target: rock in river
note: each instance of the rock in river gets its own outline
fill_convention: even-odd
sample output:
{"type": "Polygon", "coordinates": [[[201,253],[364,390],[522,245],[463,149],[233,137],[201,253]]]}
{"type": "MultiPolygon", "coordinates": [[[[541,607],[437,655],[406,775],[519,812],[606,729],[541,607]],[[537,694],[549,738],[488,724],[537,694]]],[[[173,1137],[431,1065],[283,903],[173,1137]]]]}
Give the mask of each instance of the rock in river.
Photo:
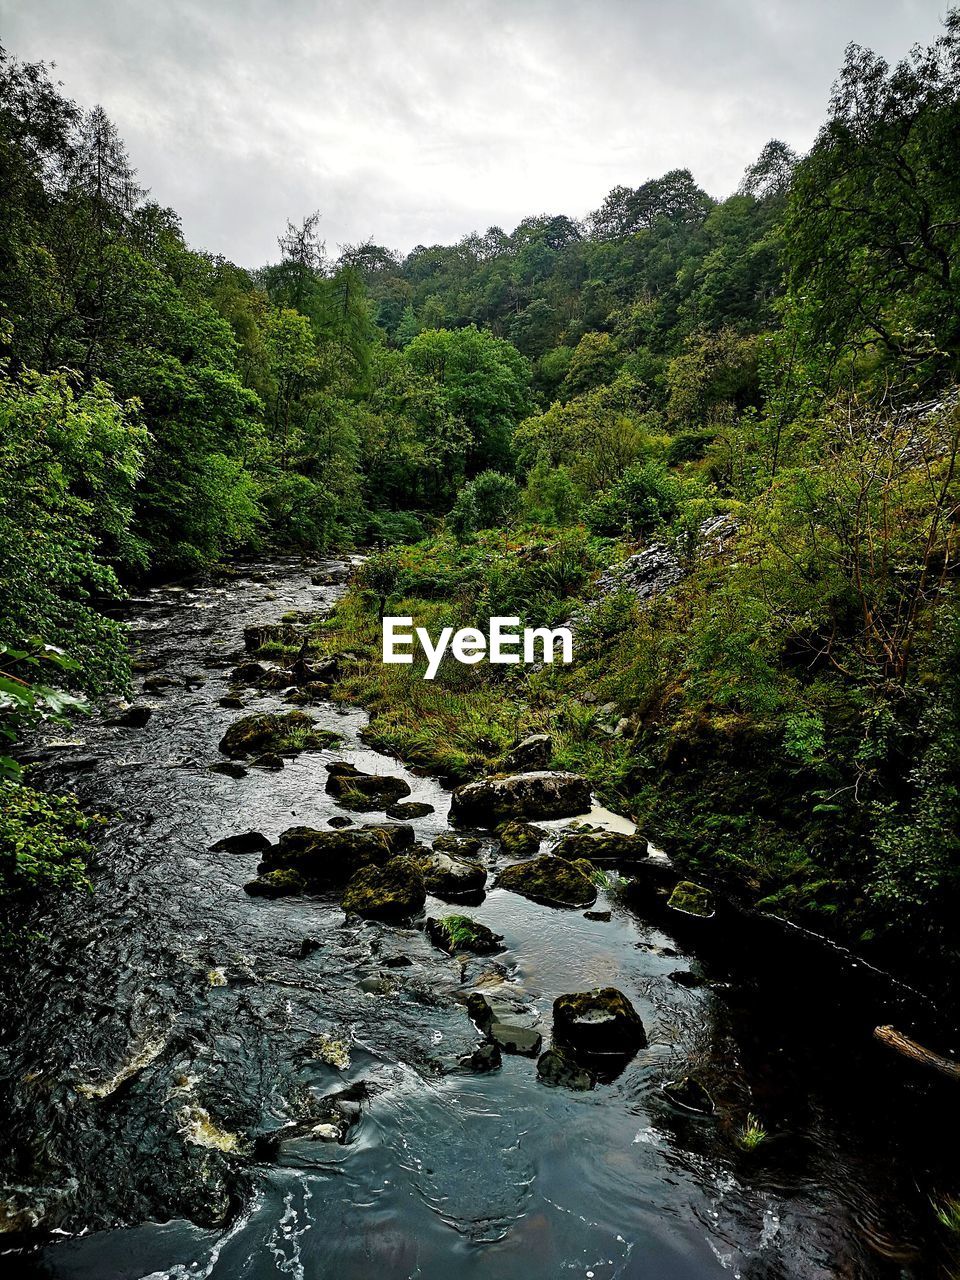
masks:
{"type": "Polygon", "coordinates": [[[566,1048],[576,1054],[596,1055],[628,1055],[647,1045],[644,1025],[628,998],[616,988],[608,987],[590,991],[562,995],[555,1000],[553,1008],[553,1038],[555,1046],[566,1048]]]}
{"type": "Polygon", "coordinates": [[[534,900],[553,905],[571,907],[590,907],[597,898],[597,886],[583,869],[564,859],[549,855],[542,855],[530,861],[509,866],[501,872],[497,882],[498,886],[521,894],[534,900]]]}
{"type": "Polygon", "coordinates": [[[410,787],[402,778],[386,775],[373,775],[362,772],[351,765],[339,762],[328,770],[326,791],[335,797],[344,806],[358,810],[381,809],[410,794],[410,787]]]}
{"type": "Polygon", "coordinates": [[[578,1091],[587,1091],[593,1089],[595,1084],[595,1075],[562,1050],[552,1047],[540,1056],[537,1065],[537,1075],[545,1084],[567,1088],[578,1091]]]}
{"type": "Polygon", "coordinates": [[[245,854],[264,851],[270,847],[270,840],[261,833],[256,831],[247,831],[222,838],[209,847],[212,852],[224,851],[245,854]]]}
{"type": "Polygon", "coordinates": [[[548,819],[575,815],[589,810],[591,790],[589,782],[580,776],[566,772],[540,771],[516,774],[501,778],[484,779],[461,786],[454,791],[451,804],[451,816],[460,822],[492,826],[513,819],[548,819]]]}
{"type": "Polygon", "coordinates": [[[277,844],[265,851],[262,866],[268,870],[278,866],[295,868],[303,881],[313,887],[322,887],[344,883],[359,870],[365,867],[384,864],[401,850],[412,846],[414,837],[413,828],[405,824],[374,824],[365,827],[330,830],[319,830],[307,827],[292,827],[282,833],[277,844]]]}
{"type": "Polygon", "coordinates": [[[302,712],[294,711],[283,714],[273,713],[258,713],[240,718],[230,725],[220,743],[220,749],[223,754],[233,759],[285,752],[294,753],[300,750],[322,748],[338,742],[338,735],[326,730],[316,728],[313,718],[302,712]]]}
{"type": "Polygon", "coordinates": [[[545,835],[544,831],[528,823],[520,821],[510,821],[499,826],[496,833],[503,853],[511,857],[523,858],[536,854],[545,835]]]}
{"type": "Polygon", "coordinates": [[[425,849],[416,857],[427,891],[439,897],[454,901],[482,899],[487,873],[485,867],[478,862],[456,859],[441,851],[425,849]]]}
{"type": "Polygon", "coordinates": [[[450,954],[460,951],[468,951],[478,955],[495,953],[502,950],[502,936],[494,933],[484,925],[469,917],[461,915],[449,915],[438,919],[428,918],[426,924],[427,934],[438,947],[450,954]]]}
{"type": "Polygon", "coordinates": [[[421,874],[412,860],[406,857],[394,857],[382,866],[367,866],[356,873],[347,885],[342,898],[342,906],[347,913],[373,919],[390,920],[406,918],[417,914],[423,907],[426,895],[421,874]]]}
{"type": "Polygon", "coordinates": [[[292,868],[280,868],[266,872],[244,885],[245,892],[252,896],[275,898],[283,896],[295,896],[303,893],[307,886],[301,876],[292,868]]]}
{"type": "Polygon", "coordinates": [[[573,832],[565,833],[554,848],[554,853],[570,860],[585,858],[600,866],[622,867],[649,858],[649,848],[647,840],[642,835],[607,831],[593,832],[573,832]]]}
{"type": "Polygon", "coordinates": [[[702,918],[711,918],[715,912],[713,896],[710,890],[705,887],[690,881],[681,881],[674,887],[667,904],[672,909],[681,913],[702,918]]]}

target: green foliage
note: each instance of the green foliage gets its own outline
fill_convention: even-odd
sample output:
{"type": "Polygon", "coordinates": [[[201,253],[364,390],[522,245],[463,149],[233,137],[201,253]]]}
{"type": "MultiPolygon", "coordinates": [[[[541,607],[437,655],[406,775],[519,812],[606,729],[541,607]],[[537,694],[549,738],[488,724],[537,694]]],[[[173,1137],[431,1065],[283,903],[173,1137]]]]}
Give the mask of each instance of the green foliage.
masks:
{"type": "Polygon", "coordinates": [[[91,850],[86,837],[97,821],[82,814],[73,798],[68,796],[49,796],[13,781],[0,778],[0,849],[3,861],[3,870],[0,876],[0,900],[30,896],[46,890],[79,887],[87,884],[86,869],[91,850]]]}
{"type": "Polygon", "coordinates": [[[618,482],[591,503],[585,513],[586,522],[594,532],[607,535],[626,534],[632,536],[648,534],[669,522],[678,514],[683,497],[683,488],[678,479],[660,463],[649,462],[628,467],[618,482]]]}
{"type": "Polygon", "coordinates": [[[737,1145],[744,1151],[749,1153],[754,1151],[769,1138],[769,1133],[757,1117],[751,1113],[737,1132],[736,1139],[737,1145]]]}
{"type": "Polygon", "coordinates": [[[495,471],[486,471],[479,474],[462,489],[449,516],[450,527],[458,534],[472,534],[484,529],[503,527],[518,508],[520,497],[516,483],[510,477],[495,471]]]}

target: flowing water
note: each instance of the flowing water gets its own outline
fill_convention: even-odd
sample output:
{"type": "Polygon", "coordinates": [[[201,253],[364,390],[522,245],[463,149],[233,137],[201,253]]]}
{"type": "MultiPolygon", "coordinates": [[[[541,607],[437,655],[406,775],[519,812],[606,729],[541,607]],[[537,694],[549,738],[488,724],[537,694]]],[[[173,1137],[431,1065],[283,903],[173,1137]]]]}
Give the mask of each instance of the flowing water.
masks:
{"type": "MultiPolygon", "coordinates": [[[[935,1275],[930,1192],[943,1187],[957,1146],[957,1105],[949,1086],[914,1075],[869,1038],[874,1024],[907,1017],[901,993],[878,976],[773,933],[675,934],[611,901],[609,922],[541,905],[493,887],[472,914],[505,936],[502,955],[463,962],[442,954],[420,930],[346,920],[335,897],[266,901],[243,893],[259,856],[209,850],[220,837],[256,828],[272,839],[290,825],[324,826],[340,809],[324,791],[326,762],[346,758],[366,771],[400,774],[436,812],[413,823],[426,843],[447,827],[448,789],[365,747],[361,711],[321,704],[309,712],[344,738],[334,751],[303,753],[278,773],[253,768],[237,779],[211,771],[221,735],[241,712],[220,707],[246,626],[328,606],[339,589],[313,586],[307,566],[274,560],[198,586],[158,588],[127,610],[132,646],[169,684],[139,698],[155,708],[141,729],[83,722],[72,745],[47,746],[40,772],[108,816],[91,893],[66,899],[6,972],[0,1095],[11,1142],[2,1167],[5,1226],[25,1228],[0,1255],[0,1275],[88,1280],[263,1280],[277,1276],[345,1280],[543,1280],[547,1277],[792,1280],[935,1275]],[[535,1059],[505,1056],[502,1071],[478,1076],[457,1066],[479,1039],[461,1004],[467,989],[492,990],[548,1041],[552,1002],[559,993],[610,984],[624,990],[643,1018],[650,1042],[615,1079],[582,1094],[538,1083],[535,1059]],[[342,1144],[310,1136],[323,1097],[347,1091],[356,1120],[342,1144]],[[692,1070],[716,1099],[712,1118],[683,1111],[663,1096],[662,1083],[692,1070]],[[759,1115],[771,1136],[752,1154],[734,1140],[749,1112],[759,1115]]],[[[248,691],[245,709],[282,709],[281,695],[248,691]]],[[[428,915],[451,910],[429,899],[428,915]]],[[[495,870],[495,843],[483,854],[495,870]]]]}

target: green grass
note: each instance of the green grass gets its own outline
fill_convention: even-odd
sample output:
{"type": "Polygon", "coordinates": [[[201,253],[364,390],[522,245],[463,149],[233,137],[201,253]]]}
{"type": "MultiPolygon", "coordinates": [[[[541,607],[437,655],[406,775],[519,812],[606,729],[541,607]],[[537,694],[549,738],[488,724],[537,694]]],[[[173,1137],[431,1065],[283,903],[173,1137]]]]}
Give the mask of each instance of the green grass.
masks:
{"type": "Polygon", "coordinates": [[[751,1113],[747,1117],[746,1121],[737,1132],[736,1141],[738,1146],[745,1152],[753,1152],[768,1139],[769,1135],[767,1130],[756,1116],[751,1113]]]}
{"type": "Polygon", "coordinates": [[[470,946],[475,940],[477,935],[473,921],[468,917],[462,915],[452,914],[438,919],[438,926],[443,931],[452,947],[459,947],[470,946]]]}
{"type": "Polygon", "coordinates": [[[946,1230],[960,1239],[960,1199],[950,1196],[946,1196],[932,1202],[935,1214],[938,1221],[946,1230]]]}

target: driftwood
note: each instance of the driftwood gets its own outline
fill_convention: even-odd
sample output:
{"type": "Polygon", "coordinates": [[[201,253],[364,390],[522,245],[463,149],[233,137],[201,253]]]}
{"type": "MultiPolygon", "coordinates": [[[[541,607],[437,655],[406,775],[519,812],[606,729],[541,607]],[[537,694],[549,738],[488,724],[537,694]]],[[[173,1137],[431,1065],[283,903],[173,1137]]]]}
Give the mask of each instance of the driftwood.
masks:
{"type": "Polygon", "coordinates": [[[931,1068],[955,1080],[960,1080],[960,1064],[926,1048],[889,1025],[876,1027],[873,1034],[876,1039],[914,1061],[931,1068]]]}

